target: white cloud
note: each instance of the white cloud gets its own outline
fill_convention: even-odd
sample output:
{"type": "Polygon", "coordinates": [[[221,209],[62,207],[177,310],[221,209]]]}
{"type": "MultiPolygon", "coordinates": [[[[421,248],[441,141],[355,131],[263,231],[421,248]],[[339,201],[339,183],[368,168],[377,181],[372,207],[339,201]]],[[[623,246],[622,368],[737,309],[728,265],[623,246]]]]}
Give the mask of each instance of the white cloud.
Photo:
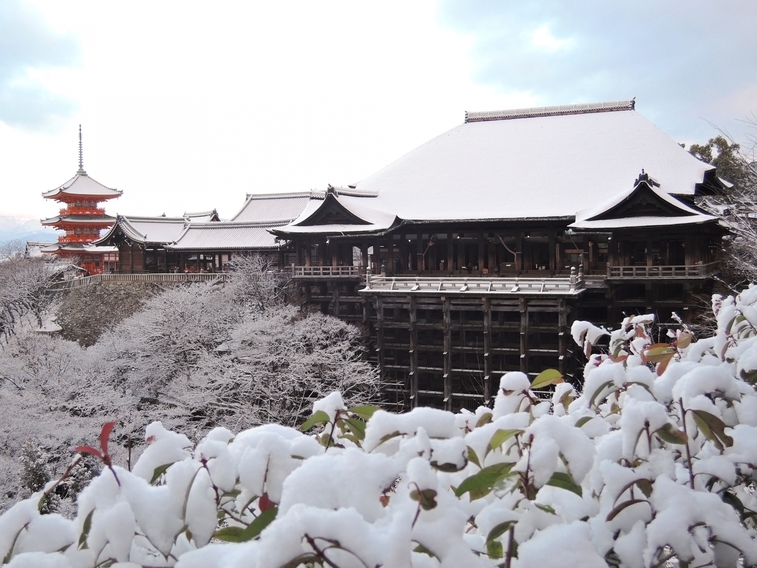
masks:
{"type": "Polygon", "coordinates": [[[551,34],[549,25],[545,24],[534,31],[532,35],[532,45],[538,48],[543,48],[549,51],[555,51],[570,46],[572,42],[567,39],[560,39],[551,34]]]}

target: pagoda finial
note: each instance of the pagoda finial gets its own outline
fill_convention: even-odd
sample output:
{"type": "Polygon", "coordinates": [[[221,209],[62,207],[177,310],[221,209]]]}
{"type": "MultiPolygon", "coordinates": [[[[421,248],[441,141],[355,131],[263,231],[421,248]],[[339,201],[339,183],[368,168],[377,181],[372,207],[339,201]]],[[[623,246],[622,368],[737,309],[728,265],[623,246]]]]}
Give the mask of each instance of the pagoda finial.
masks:
{"type": "Polygon", "coordinates": [[[83,151],[82,138],[82,134],[81,123],[79,126],[79,169],[76,174],[83,175],[87,175],[83,167],[83,151]]]}

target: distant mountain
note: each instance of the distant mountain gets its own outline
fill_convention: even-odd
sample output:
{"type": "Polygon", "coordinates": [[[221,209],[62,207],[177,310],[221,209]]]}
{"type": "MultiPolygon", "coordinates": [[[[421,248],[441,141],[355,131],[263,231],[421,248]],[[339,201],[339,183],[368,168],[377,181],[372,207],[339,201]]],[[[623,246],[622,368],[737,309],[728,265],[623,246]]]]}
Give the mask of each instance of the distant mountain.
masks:
{"type": "Polygon", "coordinates": [[[42,226],[39,219],[35,219],[27,217],[13,216],[0,216],[0,246],[12,241],[28,241],[55,242],[58,236],[62,234],[52,229],[42,226]]]}

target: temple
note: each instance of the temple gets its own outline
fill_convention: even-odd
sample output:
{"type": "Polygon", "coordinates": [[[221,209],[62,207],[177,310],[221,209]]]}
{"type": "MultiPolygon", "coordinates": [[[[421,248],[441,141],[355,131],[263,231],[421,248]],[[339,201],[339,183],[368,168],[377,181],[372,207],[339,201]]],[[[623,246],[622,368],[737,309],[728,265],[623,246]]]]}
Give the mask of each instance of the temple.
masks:
{"type": "MultiPolygon", "coordinates": [[[[302,309],[330,314],[362,327],[369,355],[390,387],[387,397],[401,409],[431,405],[453,410],[491,402],[502,374],[518,370],[533,376],[548,368],[558,369],[566,378],[580,380],[581,358],[574,350],[570,329],[577,318],[615,327],[626,314],[654,313],[660,324],[674,326],[691,321],[712,293],[726,231],[719,219],[700,208],[700,203],[728,187],[711,165],[698,160],[637,112],[634,100],[465,114],[465,122],[426,143],[356,184],[300,193],[249,195],[239,213],[228,222],[203,213],[174,218],[120,217],[96,244],[119,249],[121,273],[224,272],[238,254],[265,254],[290,278],[302,309]]],[[[95,183],[80,170],[75,179],[45,197],[63,195],[77,206],[69,188],[82,183],[94,209],[96,201],[117,196],[114,189],[89,189],[95,183]]],[[[63,224],[75,213],[65,209],[54,222],[67,229],[72,241],[84,234],[84,225],[63,224]]],[[[100,228],[104,218],[90,210],[86,221],[100,228]]]]}
{"type": "Polygon", "coordinates": [[[573,353],[570,326],[576,318],[616,326],[625,314],[653,312],[661,323],[690,322],[697,300],[710,296],[725,232],[717,218],[696,207],[699,200],[725,188],[712,166],[698,160],[635,111],[635,100],[466,114],[465,122],[414,150],[373,175],[349,187],[332,187],[322,196],[313,196],[297,220],[271,231],[282,239],[294,261],[292,276],[299,285],[301,304],[362,325],[373,357],[386,380],[394,385],[395,403],[404,408],[425,405],[456,409],[491,401],[502,374],[515,370],[534,375],[547,368],[556,368],[569,378],[582,366],[573,353]]]}
{"type": "Polygon", "coordinates": [[[53,253],[59,256],[76,259],[79,265],[91,275],[117,269],[118,258],[117,249],[110,247],[95,247],[91,244],[99,238],[100,231],[113,225],[114,218],[106,215],[104,209],[99,206],[101,202],[120,197],[123,192],[105,186],[88,176],[83,166],[81,127],[79,127],[79,167],[74,177],[59,187],[42,194],[45,199],[52,199],[64,205],[57,216],[43,220],[41,224],[65,231],[65,235],[58,238],[58,242],[41,248],[43,253],[53,253]]]}

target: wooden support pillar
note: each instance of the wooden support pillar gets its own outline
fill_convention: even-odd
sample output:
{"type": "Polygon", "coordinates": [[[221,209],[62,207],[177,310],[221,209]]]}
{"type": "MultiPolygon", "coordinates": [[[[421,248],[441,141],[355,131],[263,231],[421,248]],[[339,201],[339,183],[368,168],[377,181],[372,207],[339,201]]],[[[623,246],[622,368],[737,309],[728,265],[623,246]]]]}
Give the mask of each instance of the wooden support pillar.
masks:
{"type": "Polygon", "coordinates": [[[332,300],[333,312],[331,315],[335,317],[339,317],[340,311],[340,291],[338,282],[334,282],[331,284],[332,288],[332,300]]]}
{"type": "Polygon", "coordinates": [[[555,231],[551,230],[549,233],[549,244],[548,248],[549,260],[549,275],[554,276],[558,266],[557,261],[557,252],[555,249],[555,245],[556,241],[555,236],[555,231]]]}
{"type": "Polygon", "coordinates": [[[455,245],[452,232],[447,232],[447,252],[446,269],[448,272],[452,272],[454,268],[454,245],[455,245]]]}
{"type": "Polygon", "coordinates": [[[376,320],[376,347],[380,378],[382,382],[386,381],[385,359],[384,344],[384,330],[383,326],[384,322],[384,307],[381,298],[377,296],[375,306],[377,319],[376,320]]]}
{"type": "Polygon", "coordinates": [[[418,407],[418,340],[416,303],[415,298],[411,296],[409,299],[409,349],[410,362],[409,373],[410,401],[411,408],[418,407]]]}
{"type": "Polygon", "coordinates": [[[484,344],[484,402],[487,406],[497,391],[497,385],[493,385],[492,368],[492,358],[491,354],[492,346],[492,325],[491,302],[489,298],[483,298],[483,304],[484,344]]]}
{"type": "Polygon", "coordinates": [[[567,362],[568,342],[570,336],[568,330],[568,312],[569,308],[566,301],[564,299],[560,299],[558,303],[558,356],[559,358],[558,369],[564,377],[567,372],[567,362]]]}
{"type": "Polygon", "coordinates": [[[520,331],[520,370],[525,373],[528,373],[528,338],[529,326],[528,303],[527,298],[520,298],[519,305],[519,309],[521,318],[520,331]]]}
{"type": "Polygon", "coordinates": [[[451,365],[451,326],[450,299],[447,297],[442,297],[443,307],[443,331],[444,335],[443,354],[443,385],[444,395],[443,404],[445,410],[451,410],[452,406],[452,388],[451,365]]]}
{"type": "Polygon", "coordinates": [[[483,232],[479,232],[478,237],[478,259],[477,263],[479,272],[482,273],[484,268],[486,264],[485,259],[485,245],[484,236],[483,232]]]}
{"type": "Polygon", "coordinates": [[[691,234],[686,234],[684,242],[684,256],[686,265],[692,265],[696,263],[694,256],[695,248],[693,239],[691,234]]]}
{"type": "Polygon", "coordinates": [[[523,269],[523,231],[517,231],[516,235],[515,252],[516,250],[515,259],[515,269],[517,274],[520,275],[523,269]]]}
{"type": "Polygon", "coordinates": [[[497,262],[496,253],[498,244],[489,242],[487,243],[488,261],[488,269],[490,275],[496,273],[497,262]]]}

